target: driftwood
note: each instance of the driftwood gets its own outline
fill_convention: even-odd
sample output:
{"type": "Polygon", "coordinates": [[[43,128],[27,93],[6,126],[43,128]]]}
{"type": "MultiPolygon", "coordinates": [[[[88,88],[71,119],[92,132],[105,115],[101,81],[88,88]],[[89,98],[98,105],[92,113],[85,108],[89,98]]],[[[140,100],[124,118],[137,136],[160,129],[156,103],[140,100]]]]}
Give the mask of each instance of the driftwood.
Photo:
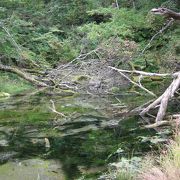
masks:
{"type": "Polygon", "coordinates": [[[180,85],[180,72],[177,72],[173,74],[167,73],[166,74],[152,73],[140,71],[132,70],[134,71],[127,70],[123,70],[108,66],[112,69],[118,72],[124,77],[128,80],[133,84],[137,86],[151,95],[156,96],[154,93],[148,90],[142,86],[141,82],[137,83],[133,81],[127,76],[123,73],[133,73],[141,75],[139,79],[143,77],[144,76],[148,76],[169,77],[167,76],[175,78],[171,84],[162,95],[149,105],[140,112],[140,115],[143,117],[152,109],[159,107],[159,110],[155,121],[156,123],[153,127],[161,125],[167,124],[167,122],[161,122],[163,119],[165,115],[167,108],[169,100],[174,96],[175,92],[179,89],[180,85]]]}
{"type": "Polygon", "coordinates": [[[162,121],[165,115],[167,108],[169,100],[173,97],[176,92],[180,87],[180,71],[173,74],[165,73],[167,74],[151,73],[140,71],[132,70],[134,71],[127,70],[123,70],[108,66],[112,69],[118,72],[124,77],[128,80],[133,84],[136,85],[151,95],[154,95],[154,93],[148,90],[142,86],[140,82],[138,83],[137,83],[133,81],[127,76],[123,73],[133,73],[141,75],[139,76],[141,77],[146,76],[150,76],[150,77],[154,76],[163,77],[172,77],[173,79],[172,83],[170,85],[163,94],[150,104],[149,105],[149,102],[147,107],[145,107],[147,104],[142,106],[143,107],[136,108],[136,112],[137,110],[140,111],[141,109],[140,116],[143,117],[147,114],[147,116],[150,110],[160,107],[159,108],[156,118],[155,116],[155,124],[148,126],[149,128],[156,127],[161,125],[168,124],[168,121],[162,121]]]}

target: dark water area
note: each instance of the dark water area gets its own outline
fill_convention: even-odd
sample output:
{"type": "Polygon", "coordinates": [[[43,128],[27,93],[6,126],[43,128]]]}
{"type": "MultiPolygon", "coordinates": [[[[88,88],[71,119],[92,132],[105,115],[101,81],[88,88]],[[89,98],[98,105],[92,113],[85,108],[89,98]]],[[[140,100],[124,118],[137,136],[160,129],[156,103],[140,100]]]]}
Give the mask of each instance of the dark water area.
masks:
{"type": "MultiPolygon", "coordinates": [[[[21,164],[26,161],[24,168],[28,168],[27,160],[38,159],[48,161],[53,160],[60,164],[56,170],[52,169],[47,171],[53,171],[53,175],[49,174],[49,179],[68,179],[70,180],[77,179],[82,176],[89,176],[93,179],[106,169],[108,163],[116,161],[122,157],[129,158],[133,156],[141,156],[148,152],[152,147],[152,143],[142,140],[157,134],[152,130],[143,129],[143,122],[138,116],[125,118],[123,115],[129,109],[135,107],[143,102],[135,96],[124,95],[118,96],[103,96],[105,97],[87,95],[71,96],[61,97],[63,96],[48,94],[16,96],[5,99],[0,99],[0,180],[3,177],[9,178],[6,175],[5,166],[9,167],[9,162],[13,162],[13,169],[17,162],[21,164]],[[51,104],[50,100],[54,101],[57,111],[64,113],[67,117],[61,117],[50,110],[51,104]],[[113,115],[117,113],[121,114],[118,117],[113,115]],[[57,176],[58,172],[60,176],[57,176]]],[[[43,173],[41,168],[41,172],[36,175],[42,179],[43,173]]],[[[15,173],[13,179],[20,178],[15,173]]],[[[33,172],[33,167],[27,170],[33,172]]],[[[30,179],[38,179],[32,176],[30,179]]],[[[27,172],[24,169],[22,174],[27,172]]]]}

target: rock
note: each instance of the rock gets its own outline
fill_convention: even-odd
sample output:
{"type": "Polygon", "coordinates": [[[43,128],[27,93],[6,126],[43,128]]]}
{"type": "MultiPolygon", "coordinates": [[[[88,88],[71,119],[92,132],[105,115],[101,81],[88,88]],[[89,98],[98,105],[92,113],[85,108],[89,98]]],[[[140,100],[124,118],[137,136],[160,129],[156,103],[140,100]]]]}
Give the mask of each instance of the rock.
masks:
{"type": "Polygon", "coordinates": [[[97,118],[93,118],[89,117],[90,118],[81,116],[73,119],[72,118],[68,120],[64,120],[63,122],[63,120],[59,120],[56,124],[63,126],[61,125],[67,125],[77,123],[88,123],[86,124],[91,123],[97,123],[99,120],[97,118]]]}
{"type": "Polygon", "coordinates": [[[2,132],[7,135],[12,135],[12,134],[16,129],[14,127],[6,126],[1,126],[0,128],[0,132],[2,132]]]}
{"type": "Polygon", "coordinates": [[[47,135],[47,133],[39,131],[39,130],[34,128],[28,127],[26,128],[25,128],[23,136],[27,138],[37,139],[41,139],[42,137],[42,139],[46,137],[47,135]]]}
{"type": "Polygon", "coordinates": [[[44,143],[44,138],[31,138],[30,141],[33,145],[40,146],[44,146],[45,142],[44,143]]]}
{"type": "Polygon", "coordinates": [[[132,171],[136,171],[140,168],[140,164],[142,163],[140,163],[142,159],[139,157],[132,157],[131,159],[121,158],[120,162],[118,162],[110,163],[109,166],[111,170],[115,170],[119,171],[117,170],[127,169],[131,169],[132,171]]]}
{"type": "Polygon", "coordinates": [[[118,163],[110,163],[109,166],[111,170],[120,170],[121,167],[122,169],[122,163],[120,162],[116,162],[118,163]]]}
{"type": "Polygon", "coordinates": [[[24,180],[22,179],[31,180],[65,180],[65,178],[64,174],[62,170],[62,167],[59,161],[51,160],[34,159],[31,159],[27,160],[23,160],[21,161],[17,160],[14,162],[9,162],[5,164],[0,166],[0,179],[5,180],[11,180],[9,179],[18,180],[24,180]]]}
{"type": "Polygon", "coordinates": [[[45,147],[48,148],[50,148],[50,143],[48,138],[44,138],[45,143],[45,147]]]}
{"type": "Polygon", "coordinates": [[[112,174],[105,174],[100,176],[97,180],[113,180],[117,179],[115,174],[111,173],[112,174]]]}

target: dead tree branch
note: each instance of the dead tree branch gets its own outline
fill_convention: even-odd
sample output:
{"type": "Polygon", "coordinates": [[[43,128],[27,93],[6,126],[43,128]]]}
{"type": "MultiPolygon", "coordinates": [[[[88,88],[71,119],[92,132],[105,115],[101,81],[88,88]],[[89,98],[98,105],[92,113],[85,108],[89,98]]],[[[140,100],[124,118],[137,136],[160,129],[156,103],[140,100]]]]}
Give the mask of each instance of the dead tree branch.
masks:
{"type": "Polygon", "coordinates": [[[159,123],[162,121],[165,115],[167,108],[169,100],[173,97],[175,93],[180,87],[180,72],[176,72],[178,73],[175,73],[175,76],[173,81],[163,94],[147,107],[140,113],[141,116],[145,116],[145,114],[146,114],[152,109],[156,108],[158,106],[159,108],[155,122],[158,124],[159,123]]]}
{"type": "Polygon", "coordinates": [[[170,19],[172,20],[168,21],[166,25],[153,36],[149,42],[142,51],[139,55],[140,56],[142,56],[144,53],[148,48],[151,44],[154,39],[159,35],[163,33],[169,26],[171,26],[174,21],[174,19],[170,19]]]}
{"type": "Polygon", "coordinates": [[[158,15],[164,16],[166,18],[171,18],[175,20],[180,20],[180,13],[178,13],[166,8],[153,8],[151,11],[153,14],[158,15]]]}
{"type": "Polygon", "coordinates": [[[163,124],[165,123],[162,121],[165,115],[167,108],[169,100],[174,96],[175,92],[179,89],[180,85],[180,72],[177,72],[173,74],[167,73],[166,74],[152,73],[140,71],[133,70],[135,71],[123,70],[119,69],[110,66],[108,67],[118,72],[129,81],[133,84],[137,86],[143,90],[147,92],[151,95],[156,96],[155,94],[142,86],[141,81],[142,77],[145,76],[151,76],[168,77],[172,77],[173,79],[173,81],[163,94],[159,97],[153,102],[141,111],[140,115],[143,117],[152,109],[159,107],[155,122],[156,122],[156,126],[163,124]],[[140,75],[139,82],[137,83],[133,81],[127,76],[122,72],[129,73],[135,73],[140,75]]]}
{"type": "Polygon", "coordinates": [[[147,76],[158,77],[156,76],[160,77],[164,77],[168,76],[172,77],[177,76],[174,72],[174,74],[168,73],[161,74],[159,73],[154,73],[141,71],[135,70],[128,70],[118,69],[114,67],[108,66],[111,68],[117,71],[123,72],[126,73],[133,73],[138,74],[143,76],[147,76]]]}
{"type": "Polygon", "coordinates": [[[52,107],[48,107],[51,109],[49,110],[53,110],[51,111],[55,113],[58,115],[62,116],[63,117],[67,117],[62,113],[57,111],[55,105],[54,101],[52,100],[49,101],[52,103],[52,107]]]}
{"type": "Polygon", "coordinates": [[[80,60],[84,60],[85,59],[89,56],[93,54],[95,54],[98,58],[99,60],[100,58],[98,53],[99,49],[98,47],[97,49],[95,49],[87,53],[80,53],[80,55],[75,58],[64,66],[63,65],[63,69],[68,67],[70,65],[76,61],[80,60]]]}
{"type": "Polygon", "coordinates": [[[157,96],[152,92],[147,89],[143,86],[142,85],[140,81],[137,83],[133,81],[121,71],[121,70],[114,67],[108,66],[110,68],[118,72],[125,78],[133,84],[137,86],[149,94],[155,97],[157,96]]]}
{"type": "MultiPolygon", "coordinates": [[[[180,87],[180,72],[175,72],[177,73],[171,74],[171,77],[173,77],[173,81],[163,94],[152,103],[143,110],[140,114],[143,117],[152,109],[159,107],[159,109],[156,117],[155,124],[154,124],[150,127],[156,127],[167,123],[166,121],[162,121],[165,115],[167,109],[168,103],[175,93],[180,87]]],[[[150,44],[155,38],[156,36],[160,34],[168,28],[174,21],[175,20],[180,20],[180,13],[175,12],[166,8],[155,8],[151,10],[152,13],[156,15],[160,15],[170,19],[170,20],[166,25],[165,27],[164,27],[157,33],[152,37],[150,41],[144,49],[141,54],[145,53],[144,52],[150,44]]],[[[169,74],[168,74],[164,76],[169,76],[169,74]]]]}

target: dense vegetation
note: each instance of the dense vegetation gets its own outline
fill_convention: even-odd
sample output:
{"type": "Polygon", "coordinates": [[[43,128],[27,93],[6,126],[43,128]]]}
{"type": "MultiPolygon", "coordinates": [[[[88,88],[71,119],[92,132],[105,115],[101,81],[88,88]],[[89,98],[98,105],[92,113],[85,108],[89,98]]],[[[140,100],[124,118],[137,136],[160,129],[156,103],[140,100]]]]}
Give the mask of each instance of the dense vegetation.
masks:
{"type": "MultiPolygon", "coordinates": [[[[116,38],[122,41],[127,40],[135,41],[139,46],[138,51],[142,50],[145,45],[158,29],[159,30],[165,21],[161,18],[156,18],[147,13],[151,8],[163,5],[172,9],[177,10],[178,8],[178,1],[173,1],[157,0],[159,1],[136,0],[133,7],[133,1],[120,0],[119,3],[120,9],[112,8],[111,5],[113,1],[109,0],[103,1],[83,0],[67,1],[63,0],[59,1],[55,0],[40,0],[36,1],[28,0],[7,0],[0,2],[0,13],[1,25],[0,34],[1,40],[0,45],[1,63],[8,65],[17,65],[21,67],[31,68],[37,66],[45,67],[55,65],[69,61],[78,56],[81,51],[87,52],[98,47],[112,38],[116,38]]],[[[179,29],[171,28],[175,30],[168,30],[163,36],[158,38],[148,49],[142,58],[133,58],[134,63],[138,63],[143,66],[145,61],[142,59],[148,59],[149,66],[155,66],[157,70],[162,62],[169,61],[176,63],[175,55],[179,55],[178,33],[179,29]]],[[[117,44],[109,44],[110,47],[117,44]]]]}
{"type": "MultiPolygon", "coordinates": [[[[155,16],[149,11],[153,8],[158,7],[166,7],[179,13],[180,5],[180,0],[120,0],[116,1],[112,0],[19,0],[0,0],[0,65],[7,67],[13,67],[40,78],[40,79],[61,65],[71,62],[81,55],[86,55],[81,60],[87,60],[93,64],[97,59],[106,63],[110,61],[111,65],[122,69],[137,70],[164,73],[175,72],[180,70],[180,31],[178,22],[175,22],[162,33],[161,33],[147,46],[153,36],[167,24],[167,19],[161,16],[155,16]],[[113,3],[118,3],[118,7],[114,7],[113,3]]],[[[33,88],[27,81],[22,79],[16,74],[2,70],[0,67],[0,96],[9,96],[9,94],[15,94],[33,88]]],[[[175,164],[175,169],[179,166],[179,156],[174,153],[179,147],[179,138],[176,145],[174,145],[169,153],[175,154],[174,161],[169,161],[172,166],[175,164]]],[[[59,108],[64,114],[73,113],[79,108],[72,109],[68,106],[59,108]]],[[[145,84],[150,90],[158,85],[146,77],[142,80],[149,83],[145,84]]],[[[132,179],[133,172],[125,172],[125,174],[118,174],[120,179],[132,179]]],[[[161,81],[161,88],[166,89],[168,80],[162,80],[158,78],[154,80],[161,81]]],[[[79,81],[90,78],[86,75],[82,76],[74,77],[74,82],[79,81]]],[[[27,123],[29,118],[34,120],[33,113],[35,112],[31,112],[26,121],[27,123]]],[[[96,136],[93,136],[91,144],[95,144],[94,143],[96,136]]],[[[25,116],[21,111],[17,116],[22,115],[23,120],[25,116]]],[[[139,80],[136,76],[133,76],[135,82],[139,80]]],[[[160,165],[167,163],[165,158],[160,165]]],[[[53,81],[54,88],[59,87],[53,81]]],[[[167,169],[167,165],[162,171],[164,173],[167,169]]],[[[161,93],[158,87],[157,95],[161,93]]],[[[67,93],[75,94],[71,90],[67,93]]],[[[42,116],[43,121],[48,120],[42,116]]],[[[179,111],[177,106],[174,111],[179,111]]],[[[3,110],[2,114],[8,115],[3,110]]],[[[142,177],[147,175],[145,171],[142,177]]],[[[113,93],[116,89],[111,88],[113,93]]],[[[34,121],[41,119],[38,117],[34,121]]],[[[91,148],[90,144],[86,148],[91,148]]],[[[151,168],[156,165],[152,164],[151,168]]]]}

